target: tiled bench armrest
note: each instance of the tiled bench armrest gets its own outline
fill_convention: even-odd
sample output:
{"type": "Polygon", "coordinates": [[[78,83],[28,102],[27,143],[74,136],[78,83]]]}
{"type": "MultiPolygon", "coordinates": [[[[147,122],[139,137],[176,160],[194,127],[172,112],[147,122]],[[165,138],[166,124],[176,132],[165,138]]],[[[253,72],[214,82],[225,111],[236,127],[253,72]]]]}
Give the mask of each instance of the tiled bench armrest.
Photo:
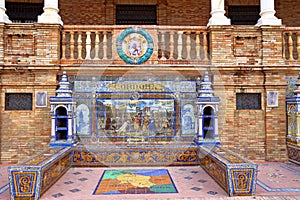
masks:
{"type": "Polygon", "coordinates": [[[42,194],[62,176],[71,166],[71,154],[72,152],[70,147],[57,147],[55,148],[51,148],[21,164],[16,166],[12,166],[8,168],[10,187],[10,195],[12,200],[17,199],[38,200],[42,194]]]}
{"type": "Polygon", "coordinates": [[[257,172],[257,165],[233,152],[219,146],[201,146],[200,149],[199,154],[201,166],[228,194],[230,196],[249,196],[254,195],[256,182],[257,172]]]}

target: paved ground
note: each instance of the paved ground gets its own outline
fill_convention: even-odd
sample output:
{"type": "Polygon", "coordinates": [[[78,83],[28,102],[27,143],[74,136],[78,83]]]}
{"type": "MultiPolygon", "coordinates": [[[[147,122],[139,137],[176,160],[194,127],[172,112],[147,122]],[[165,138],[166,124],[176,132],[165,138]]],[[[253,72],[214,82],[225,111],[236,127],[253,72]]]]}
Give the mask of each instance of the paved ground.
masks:
{"type": "MultiPolygon", "coordinates": [[[[190,200],[201,199],[259,199],[272,199],[276,200],[287,199],[300,199],[300,167],[291,163],[259,163],[258,179],[255,196],[251,197],[228,197],[226,193],[199,167],[195,166],[187,167],[178,167],[134,168],[109,168],[110,169],[166,169],[168,170],[173,182],[179,193],[157,194],[124,194],[120,195],[116,194],[106,195],[95,195],[93,194],[103,173],[107,168],[72,168],[52,187],[41,197],[41,200],[96,200],[100,199],[111,200],[113,199],[118,200],[124,199],[128,200],[135,199],[147,199],[151,200],[158,199],[186,199],[190,200]]],[[[0,200],[9,200],[9,196],[7,174],[7,166],[0,165],[0,200]]]]}

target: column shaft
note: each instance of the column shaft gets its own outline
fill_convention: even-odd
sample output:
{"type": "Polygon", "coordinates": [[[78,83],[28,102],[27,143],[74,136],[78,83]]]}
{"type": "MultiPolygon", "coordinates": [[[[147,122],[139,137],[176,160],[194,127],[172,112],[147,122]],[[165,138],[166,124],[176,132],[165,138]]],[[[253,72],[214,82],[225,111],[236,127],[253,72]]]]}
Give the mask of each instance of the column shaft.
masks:
{"type": "Polygon", "coordinates": [[[11,22],[6,14],[5,1],[6,0],[0,0],[0,23],[2,22],[7,23],[11,23],[11,22]]]}
{"type": "Polygon", "coordinates": [[[258,21],[256,25],[257,26],[269,25],[278,26],[282,25],[281,19],[278,19],[275,15],[276,12],[274,8],[274,0],[260,0],[260,14],[261,18],[258,21]]]}
{"type": "Polygon", "coordinates": [[[227,18],[224,14],[225,14],[224,5],[224,0],[211,0],[211,18],[210,18],[208,23],[207,26],[216,25],[230,25],[230,19],[227,18]]]}
{"type": "Polygon", "coordinates": [[[59,14],[57,13],[59,12],[58,5],[58,0],[44,0],[44,9],[43,7],[44,13],[42,15],[38,16],[38,23],[56,24],[60,24],[63,25],[63,23],[59,14]]]}

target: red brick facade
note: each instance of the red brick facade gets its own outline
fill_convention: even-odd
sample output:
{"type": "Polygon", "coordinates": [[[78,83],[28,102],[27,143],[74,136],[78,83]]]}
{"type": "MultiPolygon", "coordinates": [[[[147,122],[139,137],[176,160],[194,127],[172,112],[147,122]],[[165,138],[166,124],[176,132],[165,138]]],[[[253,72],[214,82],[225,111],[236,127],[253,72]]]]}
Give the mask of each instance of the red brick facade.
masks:
{"type": "MultiPolygon", "coordinates": [[[[299,58],[288,62],[282,52],[287,51],[284,41],[284,26],[277,27],[233,26],[214,26],[207,29],[209,37],[209,51],[212,67],[212,72],[216,72],[214,82],[215,94],[221,97],[220,112],[219,134],[222,145],[253,160],[287,161],[286,142],[286,109],[285,105],[286,89],[286,76],[297,76],[298,72],[294,65],[299,63],[299,58]],[[241,92],[250,93],[261,93],[262,110],[236,110],[236,94],[241,92]],[[278,107],[266,107],[266,95],[268,91],[279,91],[278,107]]],[[[48,147],[51,133],[50,105],[44,108],[35,108],[35,91],[47,91],[49,97],[55,95],[57,84],[57,77],[64,69],[69,74],[76,74],[78,68],[68,65],[61,65],[61,31],[63,27],[56,25],[28,24],[13,24],[9,25],[1,25],[0,30],[0,145],[0,163],[15,163],[23,161],[37,152],[48,147]],[[5,94],[14,92],[33,93],[33,109],[29,111],[5,111],[5,94]]],[[[157,12],[158,25],[195,26],[206,26],[210,15],[210,1],[172,1],[168,0],[138,1],[105,0],[101,1],[79,0],[59,0],[60,14],[65,25],[113,25],[115,21],[115,5],[119,3],[128,4],[151,4],[158,5],[157,12]]],[[[299,6],[300,0],[295,1],[276,1],[276,16],[282,19],[284,25],[289,26],[300,26],[300,19],[299,6]]],[[[197,77],[199,72],[194,72],[194,64],[190,64],[185,68],[178,65],[183,63],[179,61],[169,65],[183,75],[197,77]]],[[[225,10],[228,5],[259,5],[259,1],[227,0],[225,4],[225,10]]],[[[115,67],[104,72],[109,75],[123,74],[132,69],[115,67]]],[[[201,74],[206,70],[207,65],[200,69],[201,74]]],[[[153,52],[156,56],[159,52],[153,52]]],[[[168,74],[165,70],[163,73],[168,74]]]]}

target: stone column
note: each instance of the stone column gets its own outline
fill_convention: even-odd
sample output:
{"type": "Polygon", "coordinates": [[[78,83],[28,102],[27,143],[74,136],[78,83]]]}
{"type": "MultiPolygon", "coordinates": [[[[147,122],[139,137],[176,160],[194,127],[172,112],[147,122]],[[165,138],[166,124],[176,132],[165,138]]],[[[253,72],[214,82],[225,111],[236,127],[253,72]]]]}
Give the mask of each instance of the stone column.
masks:
{"type": "Polygon", "coordinates": [[[224,0],[211,0],[211,18],[210,18],[208,23],[207,26],[216,25],[229,25],[231,24],[230,19],[227,18],[224,14],[225,14],[224,5],[224,0]]]}
{"type": "Polygon", "coordinates": [[[63,23],[59,14],[57,13],[59,12],[58,5],[58,0],[44,0],[44,9],[43,7],[44,13],[42,15],[38,16],[38,23],[56,24],[60,24],[63,25],[63,23]]]}
{"type": "Polygon", "coordinates": [[[256,25],[257,26],[271,25],[272,26],[278,26],[282,25],[282,23],[281,19],[278,19],[275,15],[276,12],[274,8],[274,0],[260,0],[260,14],[261,18],[258,21],[256,25]]]}
{"type": "Polygon", "coordinates": [[[8,23],[12,23],[11,22],[5,12],[6,12],[5,4],[5,0],[0,0],[0,22],[8,23]]]}

